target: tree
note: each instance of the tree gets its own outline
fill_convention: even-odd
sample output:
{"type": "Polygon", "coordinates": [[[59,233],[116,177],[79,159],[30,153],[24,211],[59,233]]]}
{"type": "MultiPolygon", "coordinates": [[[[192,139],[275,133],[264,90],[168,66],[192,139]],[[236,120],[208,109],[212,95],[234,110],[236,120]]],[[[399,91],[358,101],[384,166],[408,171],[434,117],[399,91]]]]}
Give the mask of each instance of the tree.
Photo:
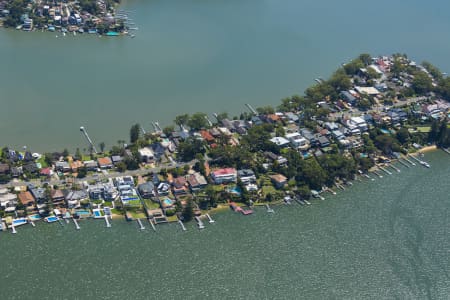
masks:
{"type": "Polygon", "coordinates": [[[68,155],[69,156],[70,153],[69,153],[68,149],[65,148],[62,153],[62,155],[65,159],[68,155]]]}
{"type": "Polygon", "coordinates": [[[177,126],[186,125],[189,119],[189,115],[187,114],[182,114],[184,115],[180,115],[176,116],[175,121],[174,119],[175,124],[179,125],[177,126]]]}
{"type": "Polygon", "coordinates": [[[81,152],[79,148],[76,148],[75,157],[76,160],[81,160],[82,156],[81,152]]]}
{"type": "Polygon", "coordinates": [[[81,179],[82,178],[86,177],[87,173],[87,169],[84,167],[80,167],[82,168],[78,168],[77,173],[77,178],[81,179]]]}
{"type": "Polygon", "coordinates": [[[206,118],[207,118],[207,115],[205,113],[197,112],[192,115],[187,122],[187,125],[193,130],[199,130],[203,128],[207,128],[209,125],[209,124],[206,118]]]}
{"type": "Polygon", "coordinates": [[[372,62],[372,58],[370,54],[366,53],[363,53],[359,55],[359,60],[366,66],[370,65],[372,62]]]}
{"type": "Polygon", "coordinates": [[[414,75],[414,79],[412,81],[412,87],[417,94],[424,94],[431,91],[433,87],[431,78],[424,72],[420,71],[414,75]]]}
{"type": "Polygon", "coordinates": [[[140,125],[138,124],[134,124],[130,129],[130,143],[132,144],[136,142],[140,137],[140,125]]]}
{"type": "Polygon", "coordinates": [[[167,136],[169,136],[173,133],[175,129],[173,125],[169,125],[171,126],[167,126],[163,128],[163,133],[167,136]]]}
{"type": "Polygon", "coordinates": [[[410,135],[408,129],[404,127],[403,127],[397,131],[396,136],[398,140],[401,144],[405,144],[409,142],[410,140],[410,135]]]}
{"type": "Polygon", "coordinates": [[[104,142],[100,142],[99,144],[100,150],[102,153],[104,152],[105,148],[105,143],[104,142]]]}
{"type": "Polygon", "coordinates": [[[204,154],[205,152],[204,145],[202,141],[194,138],[190,138],[185,141],[181,142],[180,143],[177,148],[178,154],[179,159],[186,162],[194,159],[198,153],[204,154]]]}
{"type": "Polygon", "coordinates": [[[183,221],[188,222],[192,220],[194,216],[193,205],[192,199],[188,199],[186,204],[182,211],[182,215],[183,221]]]}
{"type": "Polygon", "coordinates": [[[420,64],[432,75],[435,80],[439,81],[443,79],[443,75],[441,71],[435,66],[430,63],[431,62],[425,61],[420,64]]]}

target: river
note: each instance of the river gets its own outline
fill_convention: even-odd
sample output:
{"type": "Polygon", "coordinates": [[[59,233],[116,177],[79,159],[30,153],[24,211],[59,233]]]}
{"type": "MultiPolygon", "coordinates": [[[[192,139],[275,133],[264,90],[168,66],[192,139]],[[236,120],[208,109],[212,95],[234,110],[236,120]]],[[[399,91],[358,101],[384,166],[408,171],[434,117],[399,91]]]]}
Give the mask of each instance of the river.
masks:
{"type": "Polygon", "coordinates": [[[147,131],[151,129],[151,122],[158,121],[164,125],[170,124],[176,115],[200,111],[210,113],[227,111],[234,116],[246,110],[244,104],[249,103],[256,107],[266,105],[277,105],[281,98],[300,93],[318,77],[326,77],[342,63],[365,51],[375,55],[404,52],[418,61],[429,60],[445,71],[450,71],[450,43],[444,38],[450,30],[450,20],[445,12],[450,8],[449,2],[437,0],[425,1],[413,0],[408,2],[381,0],[375,3],[353,0],[334,1],[328,0],[244,0],[240,1],[158,0],[125,0],[122,8],[128,11],[139,29],[135,38],[109,38],[84,35],[57,37],[55,33],[27,33],[14,30],[0,30],[0,99],[2,106],[0,117],[1,146],[20,148],[25,145],[34,152],[81,148],[88,148],[78,129],[81,124],[85,126],[95,143],[105,142],[108,149],[119,140],[127,140],[130,126],[138,121],[147,131]]]}
{"type": "Polygon", "coordinates": [[[425,160],[432,164],[430,170],[420,166],[407,168],[402,165],[397,165],[401,172],[370,180],[364,179],[334,196],[329,193],[324,201],[314,199],[311,206],[292,205],[274,207],[275,213],[270,215],[262,207],[249,217],[228,211],[214,214],[215,223],[200,231],[191,222],[184,233],[177,224],[158,225],[156,233],[148,227],[140,232],[137,223],[113,220],[111,228],[106,228],[103,221],[89,220],[80,222],[81,230],[77,231],[73,223],[64,226],[40,223],[35,227],[19,227],[16,235],[0,231],[0,291],[10,299],[181,299],[446,299],[450,296],[449,259],[450,239],[448,234],[450,206],[448,175],[450,156],[442,151],[425,154],[425,160]]]}

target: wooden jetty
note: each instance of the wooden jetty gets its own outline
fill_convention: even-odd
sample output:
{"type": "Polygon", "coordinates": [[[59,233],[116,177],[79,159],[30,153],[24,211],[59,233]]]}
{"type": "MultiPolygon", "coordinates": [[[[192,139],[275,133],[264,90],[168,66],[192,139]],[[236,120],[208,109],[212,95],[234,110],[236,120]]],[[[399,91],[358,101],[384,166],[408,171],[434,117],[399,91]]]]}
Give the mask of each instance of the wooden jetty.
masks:
{"type": "Polygon", "coordinates": [[[17,232],[14,225],[11,225],[12,233],[14,234],[18,233],[17,232]]]}
{"type": "Polygon", "coordinates": [[[268,213],[274,213],[274,210],[268,205],[270,204],[265,204],[266,208],[268,213]]]}
{"type": "Polygon", "coordinates": [[[446,148],[442,148],[442,150],[448,154],[450,154],[450,150],[449,150],[446,148]]]}
{"type": "Polygon", "coordinates": [[[142,223],[140,219],[138,218],[136,219],[138,224],[140,227],[139,229],[142,230],[146,229],[145,228],[142,223]]]}
{"type": "Polygon", "coordinates": [[[205,227],[203,223],[200,218],[196,216],[195,219],[197,222],[199,229],[204,229],[205,227]]]}
{"type": "Polygon", "coordinates": [[[152,220],[152,219],[149,218],[148,220],[151,225],[153,230],[156,231],[156,229],[155,225],[152,220]]]}
{"type": "Polygon", "coordinates": [[[404,166],[408,168],[410,168],[410,166],[401,159],[398,159],[399,163],[400,163],[404,166]]]}
{"type": "Polygon", "coordinates": [[[411,165],[416,166],[416,164],[412,161],[410,160],[406,157],[404,157],[405,160],[411,164],[411,165]]]}
{"type": "Polygon", "coordinates": [[[401,172],[400,169],[399,169],[392,164],[389,164],[390,167],[399,173],[401,172]]]}
{"type": "Polygon", "coordinates": [[[185,226],[181,220],[179,219],[178,218],[178,223],[179,223],[183,231],[186,231],[187,230],[185,226]]]}
{"type": "Polygon", "coordinates": [[[77,220],[74,218],[72,218],[73,221],[77,230],[80,230],[80,227],[77,220]]]}
{"type": "Polygon", "coordinates": [[[379,169],[385,172],[389,175],[392,175],[392,173],[386,169],[380,166],[378,166],[379,169]]]}
{"type": "Polygon", "coordinates": [[[373,173],[375,174],[380,178],[384,177],[376,171],[374,169],[373,173]]]}
{"type": "Polygon", "coordinates": [[[205,214],[205,215],[208,219],[209,223],[215,223],[215,219],[214,221],[209,214],[205,214]]]}
{"type": "Polygon", "coordinates": [[[105,215],[104,218],[106,225],[107,228],[110,228],[111,226],[111,222],[110,224],[109,219],[107,215],[105,215]]]}
{"type": "Polygon", "coordinates": [[[32,221],[30,221],[30,225],[31,223],[32,227],[35,227],[36,226],[34,222],[32,221]]]}

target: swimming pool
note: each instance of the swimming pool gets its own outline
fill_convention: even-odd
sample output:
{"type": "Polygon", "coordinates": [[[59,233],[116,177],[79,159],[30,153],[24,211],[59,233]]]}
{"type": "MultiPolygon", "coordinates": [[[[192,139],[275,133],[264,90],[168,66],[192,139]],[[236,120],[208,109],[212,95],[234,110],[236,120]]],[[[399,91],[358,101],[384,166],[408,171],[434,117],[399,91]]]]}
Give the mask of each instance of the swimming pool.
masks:
{"type": "Polygon", "coordinates": [[[170,198],[165,198],[163,201],[164,205],[166,206],[170,206],[174,203],[173,202],[170,198]]]}
{"type": "Polygon", "coordinates": [[[39,215],[35,214],[36,215],[31,215],[27,217],[32,221],[37,221],[41,219],[41,217],[39,215]]]}
{"type": "Polygon", "coordinates": [[[22,219],[24,218],[20,219],[14,219],[12,223],[15,227],[16,226],[22,225],[27,223],[26,219],[22,219]]]}
{"type": "Polygon", "coordinates": [[[238,195],[240,195],[242,191],[241,190],[238,186],[236,186],[230,189],[231,194],[232,193],[238,195]]]}
{"type": "Polygon", "coordinates": [[[97,209],[93,210],[94,219],[95,218],[101,218],[102,216],[101,211],[98,209],[97,209]]]}
{"type": "Polygon", "coordinates": [[[54,216],[50,216],[52,217],[47,217],[46,220],[49,224],[50,223],[58,221],[58,217],[54,216]]]}

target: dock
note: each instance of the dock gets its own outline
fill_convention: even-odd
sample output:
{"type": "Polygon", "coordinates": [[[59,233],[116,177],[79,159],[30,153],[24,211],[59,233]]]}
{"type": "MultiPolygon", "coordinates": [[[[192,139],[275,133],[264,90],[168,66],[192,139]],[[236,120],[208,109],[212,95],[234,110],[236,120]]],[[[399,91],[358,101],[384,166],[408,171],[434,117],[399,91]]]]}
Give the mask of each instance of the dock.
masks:
{"type": "Polygon", "coordinates": [[[145,228],[142,223],[140,219],[138,217],[137,219],[137,223],[139,224],[140,228],[140,230],[144,230],[145,228]]]}
{"type": "Polygon", "coordinates": [[[111,226],[111,222],[110,224],[109,219],[107,215],[104,216],[104,217],[107,229],[108,228],[112,227],[111,226]]]}
{"type": "Polygon", "coordinates": [[[450,154],[450,150],[449,150],[446,148],[442,148],[442,150],[448,154],[450,154]]]}
{"type": "Polygon", "coordinates": [[[14,225],[11,225],[12,233],[14,234],[18,233],[17,232],[14,225]]]}
{"type": "Polygon", "coordinates": [[[297,196],[295,200],[299,203],[299,204],[303,206],[304,205],[306,205],[306,203],[299,198],[297,196]]]}
{"type": "Polygon", "coordinates": [[[31,223],[32,227],[35,227],[36,226],[34,222],[32,221],[30,221],[30,225],[31,223]]]}
{"type": "Polygon", "coordinates": [[[385,172],[389,175],[392,175],[392,173],[386,169],[380,166],[378,166],[379,169],[385,172]]]}
{"type": "Polygon", "coordinates": [[[268,213],[274,213],[274,210],[268,205],[270,204],[267,204],[265,205],[268,213]]]}
{"type": "Polygon", "coordinates": [[[342,190],[345,190],[345,187],[342,185],[336,182],[335,184],[336,186],[337,187],[342,190]]]}
{"type": "Polygon", "coordinates": [[[179,223],[183,231],[186,231],[187,230],[185,226],[181,220],[179,219],[178,218],[178,223],[179,223]]]}
{"type": "Polygon", "coordinates": [[[394,164],[389,164],[390,167],[399,173],[402,171],[393,165],[394,164]]]}
{"type": "Polygon", "coordinates": [[[205,227],[203,223],[200,218],[196,216],[195,219],[197,222],[199,229],[204,229],[205,227]]]}
{"type": "Polygon", "coordinates": [[[74,218],[72,218],[73,221],[77,230],[80,230],[80,227],[77,220],[74,218]]]}
{"type": "Polygon", "coordinates": [[[57,220],[61,226],[65,226],[64,225],[61,219],[59,217],[58,220],[57,220]]]}
{"type": "Polygon", "coordinates": [[[307,205],[311,205],[311,203],[309,201],[305,200],[303,200],[307,205]]]}
{"type": "Polygon", "coordinates": [[[399,163],[400,163],[404,166],[408,168],[410,168],[410,166],[401,159],[398,159],[399,163]]]}
{"type": "Polygon", "coordinates": [[[156,229],[155,225],[151,219],[148,219],[149,222],[152,227],[153,230],[156,231],[156,229]]]}
{"type": "Polygon", "coordinates": [[[214,220],[213,220],[209,214],[205,214],[205,215],[208,219],[209,223],[213,223],[216,221],[214,220]]]}
{"type": "Polygon", "coordinates": [[[417,165],[406,157],[404,157],[405,160],[411,164],[411,165],[415,166],[417,165]]]}
{"type": "Polygon", "coordinates": [[[376,171],[374,169],[373,173],[376,174],[379,178],[383,178],[383,176],[376,171]]]}
{"type": "Polygon", "coordinates": [[[419,159],[412,155],[410,157],[417,161],[418,163],[427,168],[430,168],[430,165],[426,162],[419,159]]]}

